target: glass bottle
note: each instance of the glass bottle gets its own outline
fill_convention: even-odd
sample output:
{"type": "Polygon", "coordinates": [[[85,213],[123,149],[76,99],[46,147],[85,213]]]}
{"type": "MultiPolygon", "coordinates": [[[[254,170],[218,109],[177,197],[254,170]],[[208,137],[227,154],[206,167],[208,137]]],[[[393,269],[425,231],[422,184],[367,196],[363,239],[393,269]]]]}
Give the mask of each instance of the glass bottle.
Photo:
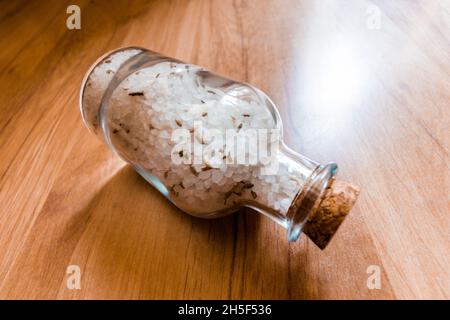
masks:
{"type": "Polygon", "coordinates": [[[283,142],[281,118],[274,104],[266,94],[251,85],[229,79],[192,64],[184,63],[143,48],[129,47],[115,50],[106,54],[96,61],[87,73],[81,86],[80,99],[80,109],[85,125],[105,142],[107,146],[132,166],[137,172],[181,210],[196,217],[215,218],[229,214],[244,206],[249,207],[261,213],[287,229],[288,241],[296,241],[303,230],[321,249],[325,247],[355,202],[359,192],[358,188],[346,182],[335,180],[337,165],[333,163],[322,165],[289,149],[283,142]]]}

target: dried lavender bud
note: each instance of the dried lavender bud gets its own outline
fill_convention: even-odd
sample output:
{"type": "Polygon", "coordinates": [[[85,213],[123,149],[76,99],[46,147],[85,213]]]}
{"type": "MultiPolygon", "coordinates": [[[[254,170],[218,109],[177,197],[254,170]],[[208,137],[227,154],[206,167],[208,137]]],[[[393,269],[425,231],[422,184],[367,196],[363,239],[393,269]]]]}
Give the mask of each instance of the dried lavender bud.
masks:
{"type": "Polygon", "coordinates": [[[190,171],[193,175],[198,176],[198,174],[196,170],[195,171],[194,167],[191,166],[190,169],[190,171]]]}
{"type": "Polygon", "coordinates": [[[144,92],[132,92],[127,95],[131,96],[143,96],[144,94],[144,92]]]}
{"type": "Polygon", "coordinates": [[[243,182],[244,184],[244,188],[248,189],[254,187],[254,184],[248,181],[243,182]]]}

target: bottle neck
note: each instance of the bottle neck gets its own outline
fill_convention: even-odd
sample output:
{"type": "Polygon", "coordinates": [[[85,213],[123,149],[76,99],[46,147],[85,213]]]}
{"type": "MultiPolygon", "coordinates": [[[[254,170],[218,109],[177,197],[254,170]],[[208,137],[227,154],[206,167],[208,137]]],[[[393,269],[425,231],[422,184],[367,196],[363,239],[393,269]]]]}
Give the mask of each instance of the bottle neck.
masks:
{"type": "MultiPolygon", "coordinates": [[[[258,202],[246,205],[269,218],[288,230],[288,241],[296,241],[300,235],[305,224],[308,219],[317,209],[324,195],[327,188],[333,180],[337,172],[337,166],[334,162],[326,165],[321,165],[316,162],[293,151],[283,144],[282,144],[277,157],[277,182],[284,193],[284,203],[285,208],[275,205],[276,199],[271,203],[258,202]],[[293,184],[298,186],[289,187],[293,184]]],[[[268,178],[268,187],[273,187],[273,182],[268,178]]]]}
{"type": "Polygon", "coordinates": [[[323,198],[326,190],[330,185],[334,178],[337,172],[337,164],[333,163],[330,163],[326,165],[321,165],[316,168],[309,178],[307,182],[300,192],[295,197],[287,213],[288,235],[288,241],[296,241],[300,235],[305,224],[308,219],[318,208],[319,204],[323,198]]]}

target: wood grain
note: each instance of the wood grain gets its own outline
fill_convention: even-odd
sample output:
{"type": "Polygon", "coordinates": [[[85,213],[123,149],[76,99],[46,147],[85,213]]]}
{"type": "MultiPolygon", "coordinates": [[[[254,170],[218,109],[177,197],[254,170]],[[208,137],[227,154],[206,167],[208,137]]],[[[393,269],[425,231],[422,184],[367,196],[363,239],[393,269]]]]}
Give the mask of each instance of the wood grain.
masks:
{"type": "Polygon", "coordinates": [[[75,1],[82,9],[82,30],[68,30],[65,26],[67,1],[0,1],[0,194],[0,298],[94,299],[206,298],[285,299],[367,298],[371,299],[450,298],[449,179],[450,147],[450,1],[302,1],[288,0],[218,1],[75,1]],[[305,237],[289,245],[284,229],[250,211],[213,221],[200,220],[181,213],[131,169],[115,157],[84,128],[78,110],[78,91],[84,73],[97,57],[113,48],[131,45],[143,46],[179,59],[202,65],[235,79],[249,82],[266,91],[280,108],[287,142],[293,149],[320,162],[336,161],[340,166],[340,177],[363,187],[357,205],[325,252],[318,249],[305,237]],[[81,290],[67,289],[67,266],[81,266],[81,290]],[[381,271],[381,289],[367,289],[368,266],[377,264],[381,271]],[[367,24],[375,7],[380,12],[379,29],[367,24]]]}

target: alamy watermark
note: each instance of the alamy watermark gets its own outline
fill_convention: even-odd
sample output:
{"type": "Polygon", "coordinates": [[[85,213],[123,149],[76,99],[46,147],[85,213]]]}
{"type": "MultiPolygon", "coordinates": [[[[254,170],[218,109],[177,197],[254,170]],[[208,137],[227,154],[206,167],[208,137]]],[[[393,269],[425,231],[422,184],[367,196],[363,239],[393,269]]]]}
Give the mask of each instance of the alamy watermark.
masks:
{"type": "Polygon", "coordinates": [[[367,7],[366,12],[367,16],[366,21],[366,25],[369,30],[380,30],[381,28],[381,10],[378,6],[374,5],[371,5],[367,7]]]}
{"type": "Polygon", "coordinates": [[[77,265],[69,265],[66,270],[66,274],[68,275],[66,281],[66,287],[70,290],[77,290],[81,289],[81,270],[79,266],[77,265]]]}
{"type": "Polygon", "coordinates": [[[179,165],[183,164],[196,165],[205,165],[211,168],[219,168],[224,165],[261,165],[261,175],[270,175],[278,173],[278,164],[277,155],[281,138],[279,129],[258,129],[254,128],[242,129],[225,129],[203,128],[201,121],[195,121],[193,130],[182,128],[176,129],[172,132],[171,141],[175,143],[171,153],[171,157],[172,163],[179,165]]]}
{"type": "Polygon", "coordinates": [[[69,5],[66,10],[66,13],[70,15],[66,18],[66,25],[67,29],[72,30],[80,30],[81,28],[81,11],[79,6],[77,5],[69,5]]]}
{"type": "Polygon", "coordinates": [[[370,276],[367,278],[366,285],[369,290],[381,289],[381,271],[380,266],[376,265],[369,265],[366,270],[366,273],[370,276]]]}

